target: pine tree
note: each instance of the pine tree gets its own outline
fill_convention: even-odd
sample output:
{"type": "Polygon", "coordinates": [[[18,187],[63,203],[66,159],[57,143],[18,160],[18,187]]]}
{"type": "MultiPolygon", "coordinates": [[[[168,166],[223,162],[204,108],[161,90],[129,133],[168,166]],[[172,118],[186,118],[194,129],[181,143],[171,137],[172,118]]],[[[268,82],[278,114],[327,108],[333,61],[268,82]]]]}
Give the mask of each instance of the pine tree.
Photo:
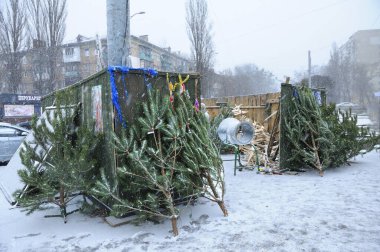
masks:
{"type": "Polygon", "coordinates": [[[18,171],[19,176],[26,186],[24,190],[17,191],[15,194],[18,198],[19,205],[26,210],[28,215],[36,210],[48,209],[52,204],[59,206],[61,215],[66,223],[67,209],[67,204],[72,200],[75,195],[88,193],[93,186],[96,175],[96,162],[94,158],[94,152],[97,145],[98,139],[88,127],[83,125],[76,125],[79,121],[80,109],[80,105],[74,110],[60,104],[64,97],[57,96],[56,103],[56,109],[51,111],[47,111],[46,119],[41,119],[41,121],[33,120],[32,125],[34,140],[33,142],[25,143],[20,155],[24,169],[18,171]]]}
{"type": "MultiPolygon", "coordinates": [[[[210,139],[210,127],[204,115],[195,109],[183,85],[172,85],[170,96],[164,96],[158,91],[153,90],[149,92],[148,100],[142,104],[142,111],[137,121],[129,130],[122,133],[120,137],[114,134],[115,146],[119,156],[118,179],[117,186],[112,187],[104,175],[92,192],[104,200],[113,199],[112,214],[118,216],[124,215],[132,211],[141,219],[169,218],[172,222],[173,234],[178,235],[177,220],[180,211],[177,206],[178,202],[188,203],[194,199],[203,195],[216,202],[220,205],[225,215],[228,214],[223,202],[224,190],[223,166],[217,149],[210,139]]],[[[180,84],[184,82],[180,79],[180,84]]]]}
{"type": "Polygon", "coordinates": [[[313,94],[309,88],[303,87],[298,88],[294,87],[294,94],[287,107],[287,112],[285,118],[286,139],[281,141],[289,141],[291,150],[291,155],[288,160],[293,163],[296,167],[307,165],[312,167],[318,170],[321,176],[323,176],[323,172],[331,163],[331,153],[334,148],[334,136],[323,117],[321,109],[317,103],[313,94]]]}
{"type": "MultiPolygon", "coordinates": [[[[202,180],[204,184],[203,189],[203,196],[217,203],[223,212],[224,216],[228,216],[228,212],[224,204],[225,185],[224,182],[224,169],[222,161],[219,154],[219,149],[212,140],[212,136],[213,132],[207,119],[202,113],[194,113],[194,116],[188,122],[189,128],[192,129],[190,133],[185,135],[188,137],[185,143],[184,159],[183,161],[186,167],[190,167],[194,170],[197,170],[197,174],[202,180]]],[[[183,98],[178,100],[183,103],[185,108],[191,108],[191,103],[184,95],[183,98]]]]}
{"type": "Polygon", "coordinates": [[[322,109],[323,118],[328,122],[329,127],[334,135],[334,148],[331,155],[335,158],[332,159],[331,166],[335,167],[339,166],[343,164],[347,164],[349,159],[359,154],[360,150],[366,149],[367,151],[372,150],[375,144],[379,142],[380,136],[376,136],[373,132],[372,134],[369,129],[365,128],[359,128],[357,125],[357,115],[352,114],[351,110],[345,111],[337,110],[335,104],[332,104],[327,106],[323,106],[322,109]]]}

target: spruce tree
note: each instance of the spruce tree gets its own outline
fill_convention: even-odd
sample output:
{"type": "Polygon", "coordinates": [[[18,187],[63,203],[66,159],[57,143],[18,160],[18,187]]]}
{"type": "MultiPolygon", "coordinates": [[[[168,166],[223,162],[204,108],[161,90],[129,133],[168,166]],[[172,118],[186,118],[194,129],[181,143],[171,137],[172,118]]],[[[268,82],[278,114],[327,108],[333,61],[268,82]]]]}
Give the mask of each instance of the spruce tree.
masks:
{"type": "Polygon", "coordinates": [[[28,215],[37,210],[49,208],[52,204],[57,205],[60,209],[60,214],[66,223],[67,209],[67,204],[72,200],[75,195],[88,193],[93,186],[96,176],[96,162],[94,158],[98,139],[90,129],[90,127],[83,125],[79,125],[80,105],[73,109],[61,104],[65,96],[56,96],[56,109],[47,111],[46,116],[39,121],[35,118],[32,123],[34,141],[24,143],[24,147],[20,153],[21,160],[25,168],[18,171],[19,176],[26,186],[24,190],[20,190],[15,193],[18,200],[19,205],[26,210],[28,215]]]}
{"type": "Polygon", "coordinates": [[[285,137],[287,138],[281,141],[289,141],[291,150],[291,155],[287,160],[293,163],[296,168],[305,165],[310,166],[318,170],[320,175],[323,176],[323,172],[331,163],[331,154],[334,147],[334,135],[329,128],[328,124],[323,117],[322,111],[315,99],[314,95],[310,89],[306,87],[294,88],[293,96],[287,107],[287,112],[285,116],[285,125],[286,132],[285,137]]]}
{"type": "Polygon", "coordinates": [[[117,176],[118,181],[117,186],[112,187],[104,175],[92,192],[104,200],[113,200],[111,215],[122,216],[132,211],[141,219],[148,219],[167,218],[172,220],[173,235],[178,235],[177,220],[180,211],[177,206],[178,202],[187,203],[202,195],[218,203],[221,207],[225,215],[228,214],[223,202],[224,190],[223,166],[217,149],[210,139],[210,127],[207,120],[203,114],[195,109],[180,77],[178,84],[169,83],[170,95],[163,95],[158,91],[153,90],[149,91],[148,100],[142,104],[142,112],[137,120],[128,131],[124,131],[120,136],[114,135],[115,146],[119,157],[119,164],[117,176]]]}
{"type": "Polygon", "coordinates": [[[347,164],[349,159],[359,154],[360,150],[364,149],[368,151],[372,150],[375,144],[379,142],[380,136],[377,136],[367,128],[359,128],[357,125],[357,116],[350,111],[352,110],[345,111],[337,110],[335,104],[330,104],[330,105],[322,107],[322,111],[323,117],[327,122],[331,131],[334,135],[334,148],[331,155],[335,158],[332,159],[331,166],[336,167],[345,164],[347,164]]]}

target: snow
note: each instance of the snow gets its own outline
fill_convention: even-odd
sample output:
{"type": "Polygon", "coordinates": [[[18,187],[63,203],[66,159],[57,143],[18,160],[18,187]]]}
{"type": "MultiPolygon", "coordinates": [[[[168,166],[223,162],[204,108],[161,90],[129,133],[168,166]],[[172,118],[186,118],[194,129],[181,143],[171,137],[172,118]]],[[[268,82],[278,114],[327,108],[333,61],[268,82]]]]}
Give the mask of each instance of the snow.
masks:
{"type": "MultiPolygon", "coordinates": [[[[23,189],[23,183],[18,175],[17,170],[24,169],[24,165],[21,163],[20,152],[23,147],[22,143],[14,154],[6,167],[0,166],[0,190],[4,195],[9,203],[15,202],[15,200],[12,194],[14,192],[18,189],[23,189]]],[[[29,133],[25,138],[24,142],[32,142],[34,139],[33,133],[29,133]]]]}
{"type": "MultiPolygon", "coordinates": [[[[20,156],[21,149],[23,149],[25,143],[33,144],[35,142],[34,133],[32,129],[26,137],[23,143],[19,147],[13,155],[6,168],[0,166],[0,190],[6,198],[9,203],[16,202],[12,194],[14,192],[18,189],[22,189],[24,185],[18,175],[17,171],[21,169],[26,169],[26,167],[22,164],[20,156]]],[[[53,127],[47,119],[47,113],[45,110],[39,118],[36,124],[40,126],[41,120],[45,120],[46,125],[50,131],[53,131],[53,127]]],[[[36,151],[39,153],[43,153],[43,149],[41,147],[37,147],[36,151]]],[[[63,115],[66,111],[62,111],[63,115]]]]}
{"type": "Polygon", "coordinates": [[[355,125],[360,126],[370,126],[374,125],[374,124],[371,119],[370,119],[368,115],[358,115],[357,120],[357,124],[355,125]]]}
{"type": "MultiPolygon", "coordinates": [[[[172,237],[170,220],[160,224],[147,222],[137,226],[129,224],[113,228],[108,225],[99,217],[92,217],[77,213],[68,216],[68,222],[64,224],[62,218],[43,218],[47,214],[56,214],[58,210],[52,209],[27,216],[17,208],[12,209],[4,197],[0,193],[0,251],[153,251],[193,251],[197,250],[204,251],[380,251],[380,153],[373,151],[362,157],[358,155],[351,165],[326,171],[324,177],[320,177],[317,172],[311,171],[294,176],[290,175],[259,175],[254,171],[244,170],[233,177],[233,162],[225,162],[227,191],[225,200],[230,215],[224,218],[218,206],[201,198],[195,205],[183,209],[178,223],[180,235],[176,237],[172,237]]],[[[11,167],[0,167],[1,172],[11,167]]],[[[223,159],[229,159],[233,156],[223,156],[223,159]]]]}

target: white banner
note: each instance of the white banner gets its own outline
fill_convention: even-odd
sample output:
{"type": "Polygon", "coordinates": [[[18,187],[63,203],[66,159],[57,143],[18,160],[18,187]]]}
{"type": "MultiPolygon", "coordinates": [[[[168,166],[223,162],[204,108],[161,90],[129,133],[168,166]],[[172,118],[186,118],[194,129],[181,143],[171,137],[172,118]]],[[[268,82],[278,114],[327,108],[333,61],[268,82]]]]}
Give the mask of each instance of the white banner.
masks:
{"type": "Polygon", "coordinates": [[[4,116],[7,117],[32,117],[34,114],[34,105],[16,105],[4,104],[4,116]]]}

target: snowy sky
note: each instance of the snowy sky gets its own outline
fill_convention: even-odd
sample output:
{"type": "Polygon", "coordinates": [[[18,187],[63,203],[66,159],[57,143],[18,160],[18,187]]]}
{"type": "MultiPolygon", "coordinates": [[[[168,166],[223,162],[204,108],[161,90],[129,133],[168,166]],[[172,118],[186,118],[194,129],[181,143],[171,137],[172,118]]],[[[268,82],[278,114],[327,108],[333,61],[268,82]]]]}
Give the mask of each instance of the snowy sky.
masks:
{"type": "MultiPolygon", "coordinates": [[[[380,0],[243,0],[207,0],[209,7],[209,17],[213,25],[214,44],[217,52],[215,68],[218,71],[246,63],[254,63],[275,73],[277,77],[283,79],[283,75],[292,76],[294,71],[305,70],[307,66],[307,51],[311,49],[313,65],[321,65],[327,63],[331,46],[335,42],[339,45],[343,44],[355,31],[365,29],[380,29],[380,0]]],[[[138,36],[148,34],[151,42],[161,46],[171,46],[173,50],[189,54],[190,48],[186,30],[185,17],[185,8],[186,0],[131,0],[131,14],[142,11],[147,14],[134,16],[131,21],[131,33],[138,36]]],[[[78,33],[89,37],[97,34],[106,35],[106,0],[68,0],[68,11],[66,40],[73,40],[78,33]]]]}

